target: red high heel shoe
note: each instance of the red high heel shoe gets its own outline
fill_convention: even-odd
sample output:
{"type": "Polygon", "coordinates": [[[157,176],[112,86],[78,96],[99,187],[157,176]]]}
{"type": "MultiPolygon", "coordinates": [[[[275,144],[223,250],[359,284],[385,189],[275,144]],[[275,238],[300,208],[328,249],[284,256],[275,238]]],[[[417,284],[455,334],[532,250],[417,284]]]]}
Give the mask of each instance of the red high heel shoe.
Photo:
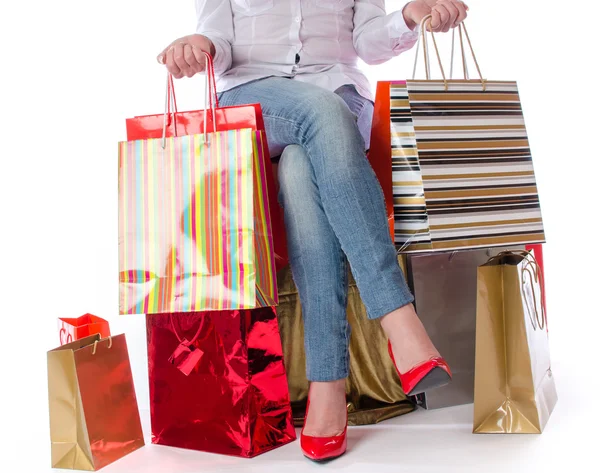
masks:
{"type": "MultiPolygon", "coordinates": [[[[302,429],[300,441],[302,450],[304,455],[311,460],[318,462],[334,459],[344,454],[347,448],[347,417],[346,420],[346,427],[343,432],[343,433],[337,436],[325,437],[315,437],[304,435],[304,428],[302,429]]],[[[306,416],[308,413],[310,403],[310,399],[307,402],[306,416]]]]}
{"type": "Polygon", "coordinates": [[[453,377],[449,366],[443,358],[439,357],[433,358],[414,367],[403,375],[397,368],[392,349],[391,342],[388,342],[388,348],[390,356],[399,375],[402,387],[407,396],[411,396],[422,393],[428,390],[440,387],[449,383],[453,377]]]}

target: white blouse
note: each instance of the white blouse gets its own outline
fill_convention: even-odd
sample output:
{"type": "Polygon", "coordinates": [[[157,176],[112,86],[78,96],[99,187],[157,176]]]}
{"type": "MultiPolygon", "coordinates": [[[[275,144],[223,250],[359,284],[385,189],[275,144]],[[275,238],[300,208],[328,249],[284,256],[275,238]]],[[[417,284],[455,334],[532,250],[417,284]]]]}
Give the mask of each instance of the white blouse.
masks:
{"type": "Polygon", "coordinates": [[[344,84],[354,84],[362,96],[372,99],[369,83],[356,64],[359,58],[368,64],[380,64],[411,48],[417,40],[418,32],[408,29],[401,10],[385,15],[385,0],[196,0],[197,21],[197,32],[210,38],[215,46],[215,67],[218,78],[217,87],[220,92],[250,81],[271,76],[287,77],[317,85],[333,91],[344,84]]]}

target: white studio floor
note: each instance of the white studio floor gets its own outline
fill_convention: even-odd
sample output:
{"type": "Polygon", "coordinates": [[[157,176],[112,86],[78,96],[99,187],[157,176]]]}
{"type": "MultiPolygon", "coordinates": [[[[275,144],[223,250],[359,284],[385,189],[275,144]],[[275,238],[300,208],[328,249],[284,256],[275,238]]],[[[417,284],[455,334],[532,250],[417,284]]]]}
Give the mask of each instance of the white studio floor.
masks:
{"type": "MultiPolygon", "coordinates": [[[[595,303],[593,278],[575,281],[566,278],[551,291],[549,319],[552,366],[560,399],[543,435],[472,435],[472,405],[433,411],[421,410],[377,425],[349,428],[349,451],[342,457],[327,464],[314,464],[302,456],[298,441],[252,459],[244,459],[150,445],[145,337],[135,336],[143,332],[144,317],[115,317],[110,320],[114,333],[126,333],[147,443],[145,447],[101,470],[105,473],[202,473],[223,472],[282,473],[321,471],[368,473],[406,472],[415,473],[496,473],[600,472],[600,407],[600,370],[598,364],[598,335],[600,331],[600,317],[595,303]],[[586,297],[564,297],[578,292],[586,297]]],[[[41,321],[41,330],[32,332],[31,347],[40,347],[32,351],[26,346],[15,347],[5,359],[3,380],[0,391],[0,473],[51,473],[48,417],[46,347],[55,343],[55,320],[48,318],[41,321]]]]}
{"type": "MultiPolygon", "coordinates": [[[[555,363],[553,369],[559,384],[559,403],[543,436],[529,435],[475,435],[471,433],[472,405],[433,411],[423,410],[373,426],[350,428],[349,433],[349,451],[345,456],[326,464],[315,464],[305,459],[301,454],[298,441],[253,459],[242,459],[150,445],[101,470],[106,473],[176,473],[245,472],[270,473],[315,471],[374,472],[499,472],[600,471],[595,451],[599,437],[596,429],[599,417],[596,412],[598,390],[593,388],[584,377],[591,372],[585,367],[575,368],[573,364],[555,363]]],[[[148,434],[149,419],[148,412],[143,412],[144,428],[148,434]]]]}

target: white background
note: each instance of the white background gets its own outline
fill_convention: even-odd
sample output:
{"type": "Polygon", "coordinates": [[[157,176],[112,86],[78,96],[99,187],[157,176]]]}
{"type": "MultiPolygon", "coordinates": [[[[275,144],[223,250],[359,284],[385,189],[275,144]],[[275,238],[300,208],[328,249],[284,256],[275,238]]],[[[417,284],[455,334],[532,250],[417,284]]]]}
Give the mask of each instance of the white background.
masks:
{"type": "MultiPolygon", "coordinates": [[[[58,344],[56,319],[90,312],[111,320],[113,333],[127,332],[141,410],[148,409],[143,316],[118,317],[117,216],[117,141],[125,139],[124,118],[135,115],[161,112],[165,74],[154,58],[172,40],[195,30],[194,2],[168,0],[40,1],[3,1],[0,12],[1,65],[0,110],[2,165],[0,187],[2,207],[0,312],[2,320],[0,392],[0,468],[5,471],[48,471],[49,457],[46,363],[45,352],[58,344]]],[[[600,14],[596,1],[470,0],[469,31],[486,78],[518,80],[535,163],[548,239],[546,247],[547,287],[552,350],[561,401],[546,433],[541,437],[486,437],[470,436],[469,408],[407,417],[387,424],[388,438],[401,435],[388,453],[381,453],[384,443],[373,429],[353,429],[354,455],[330,467],[340,469],[354,463],[377,462],[380,469],[409,457],[416,471],[465,471],[486,465],[488,470],[540,471],[548,465],[564,468],[595,460],[600,369],[597,363],[599,274],[597,269],[598,173],[598,37],[593,32],[600,14]],[[436,451],[420,450],[430,443],[440,442],[436,451]]],[[[239,465],[259,467],[257,463],[240,463],[194,452],[158,455],[151,447],[138,457],[142,466],[127,458],[127,471],[209,471],[212,464],[234,471],[239,465]]],[[[365,69],[371,80],[408,78],[412,71],[412,52],[387,64],[365,69]]],[[[178,82],[180,109],[199,108],[203,103],[203,78],[178,82]]],[[[290,454],[299,462],[295,468],[305,468],[296,444],[265,457],[268,468],[279,468],[290,454]]],[[[404,1],[387,1],[389,11],[402,8],[404,1]]]]}

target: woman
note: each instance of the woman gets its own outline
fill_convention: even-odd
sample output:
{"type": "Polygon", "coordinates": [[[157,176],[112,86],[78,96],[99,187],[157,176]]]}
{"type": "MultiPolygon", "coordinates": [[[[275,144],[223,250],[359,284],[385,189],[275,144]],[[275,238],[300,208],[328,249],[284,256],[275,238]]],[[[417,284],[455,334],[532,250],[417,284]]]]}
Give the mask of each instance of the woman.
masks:
{"type": "Polygon", "coordinates": [[[346,420],[345,379],[348,375],[349,329],[346,316],[348,259],[370,319],[378,319],[390,341],[390,351],[405,391],[412,395],[450,382],[451,372],[426,333],[416,313],[389,234],[383,194],[365,153],[369,143],[373,105],[368,82],[357,66],[358,57],[369,64],[380,64],[411,48],[417,40],[417,26],[426,15],[432,14],[431,29],[445,32],[463,22],[468,7],[459,0],[417,0],[386,16],[383,0],[196,0],[198,20],[197,33],[176,40],[157,57],[176,78],[190,77],[204,70],[204,50],[213,55],[221,106],[261,103],[272,157],[281,154],[279,166],[280,200],[284,210],[291,266],[303,308],[307,375],[311,383],[305,424],[301,438],[302,453],[314,460],[332,459],[346,452],[346,420]]]}

